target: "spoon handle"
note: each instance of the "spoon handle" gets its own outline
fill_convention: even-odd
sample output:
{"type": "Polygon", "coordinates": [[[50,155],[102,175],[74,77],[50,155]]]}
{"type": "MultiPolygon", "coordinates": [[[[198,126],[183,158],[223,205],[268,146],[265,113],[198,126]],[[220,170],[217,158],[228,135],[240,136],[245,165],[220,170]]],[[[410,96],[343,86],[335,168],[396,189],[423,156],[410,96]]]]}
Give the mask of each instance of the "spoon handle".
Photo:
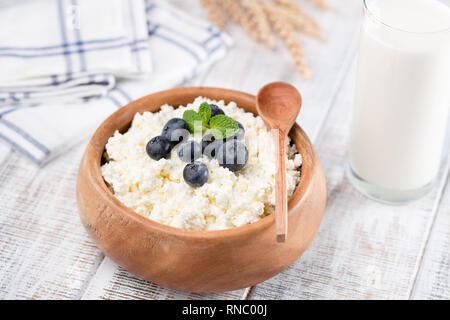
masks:
{"type": "Polygon", "coordinates": [[[277,242],[285,242],[286,236],[287,238],[288,221],[287,194],[286,183],[286,166],[285,161],[286,153],[285,146],[286,133],[281,130],[276,130],[274,131],[276,142],[277,166],[275,190],[276,201],[275,214],[276,231],[277,237],[277,242]]]}

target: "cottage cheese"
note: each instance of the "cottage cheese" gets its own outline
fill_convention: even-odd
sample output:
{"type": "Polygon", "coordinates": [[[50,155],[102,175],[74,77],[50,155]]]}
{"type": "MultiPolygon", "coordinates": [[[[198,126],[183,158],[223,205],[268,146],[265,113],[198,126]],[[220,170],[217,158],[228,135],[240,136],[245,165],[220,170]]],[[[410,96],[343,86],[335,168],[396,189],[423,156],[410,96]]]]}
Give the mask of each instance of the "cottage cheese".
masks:
{"type": "MultiPolygon", "coordinates": [[[[176,109],[168,105],[162,106],[160,112],[155,113],[147,112],[136,114],[128,131],[123,134],[116,131],[106,145],[105,156],[108,162],[102,166],[102,174],[116,197],[124,204],[136,212],[152,220],[174,227],[197,230],[215,230],[232,228],[252,223],[273,212],[275,203],[275,183],[276,163],[273,139],[271,133],[260,117],[244,111],[233,102],[225,105],[223,101],[213,101],[198,96],[194,102],[176,109]],[[245,129],[245,143],[249,152],[248,162],[242,170],[235,173],[218,165],[217,159],[210,159],[204,156],[197,160],[204,163],[208,167],[210,175],[208,180],[202,187],[194,188],[187,185],[183,178],[183,170],[186,164],[179,159],[176,146],[172,151],[170,158],[155,161],[146,154],[146,144],[152,138],[160,134],[165,123],[172,118],[177,117],[182,118],[183,112],[190,109],[197,111],[200,104],[205,101],[218,105],[229,116],[242,123],[245,129]]],[[[300,169],[302,158],[295,146],[291,146],[288,137],[286,159],[288,196],[292,195],[300,179],[300,169]]],[[[190,137],[194,140],[201,141],[201,137],[190,137]]]]}

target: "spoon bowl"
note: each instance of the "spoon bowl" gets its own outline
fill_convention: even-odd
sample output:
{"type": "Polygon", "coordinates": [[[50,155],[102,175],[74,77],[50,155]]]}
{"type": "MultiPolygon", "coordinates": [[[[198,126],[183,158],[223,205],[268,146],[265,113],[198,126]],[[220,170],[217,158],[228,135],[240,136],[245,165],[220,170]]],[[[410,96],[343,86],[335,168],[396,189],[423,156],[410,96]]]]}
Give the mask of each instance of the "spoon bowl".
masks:
{"type": "Polygon", "coordinates": [[[266,85],[261,88],[257,96],[257,106],[259,115],[273,128],[285,128],[288,132],[294,123],[300,110],[302,102],[302,97],[296,88],[289,84],[282,82],[275,82],[266,85]]]}

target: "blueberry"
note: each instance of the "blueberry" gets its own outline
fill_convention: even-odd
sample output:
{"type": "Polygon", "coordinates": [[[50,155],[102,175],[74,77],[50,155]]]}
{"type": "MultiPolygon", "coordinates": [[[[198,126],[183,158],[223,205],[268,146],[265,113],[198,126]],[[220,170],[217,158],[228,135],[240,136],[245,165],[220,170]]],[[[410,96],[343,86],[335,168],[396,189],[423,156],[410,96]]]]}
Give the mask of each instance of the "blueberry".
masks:
{"type": "Polygon", "coordinates": [[[238,121],[235,122],[238,124],[239,130],[230,138],[234,139],[241,140],[244,138],[245,134],[245,130],[242,124],[238,121]]]}
{"type": "Polygon", "coordinates": [[[217,149],[218,149],[223,142],[223,140],[216,140],[212,134],[206,134],[202,139],[202,151],[204,155],[211,159],[215,157],[217,149]]]}
{"type": "Polygon", "coordinates": [[[187,184],[192,187],[200,187],[206,183],[209,177],[209,173],[208,169],[206,165],[200,162],[193,162],[186,165],[183,171],[183,177],[187,184]]]}
{"type": "Polygon", "coordinates": [[[180,145],[178,148],[178,155],[181,160],[185,162],[192,162],[199,158],[202,154],[202,150],[200,144],[194,141],[190,141],[180,145]]]}
{"type": "Polygon", "coordinates": [[[202,149],[203,153],[204,151],[207,147],[208,146],[216,140],[212,134],[208,134],[202,137],[202,149]]]}
{"type": "Polygon", "coordinates": [[[248,151],[245,145],[241,142],[235,139],[227,141],[221,145],[217,151],[216,157],[218,161],[221,166],[227,168],[233,172],[241,170],[246,164],[248,160],[248,151]]]}
{"type": "Polygon", "coordinates": [[[181,142],[187,139],[189,135],[188,126],[185,120],[184,120],[180,118],[172,118],[167,122],[163,128],[162,133],[161,135],[167,138],[171,143],[172,147],[181,142]]]}
{"type": "Polygon", "coordinates": [[[210,104],[211,112],[211,116],[210,116],[211,118],[215,116],[220,114],[225,115],[224,111],[216,105],[212,104],[210,104]]]}
{"type": "Polygon", "coordinates": [[[165,137],[161,136],[156,136],[149,141],[146,146],[146,151],[149,156],[153,159],[155,160],[159,160],[166,157],[170,154],[171,150],[171,144],[169,140],[165,137]]]}

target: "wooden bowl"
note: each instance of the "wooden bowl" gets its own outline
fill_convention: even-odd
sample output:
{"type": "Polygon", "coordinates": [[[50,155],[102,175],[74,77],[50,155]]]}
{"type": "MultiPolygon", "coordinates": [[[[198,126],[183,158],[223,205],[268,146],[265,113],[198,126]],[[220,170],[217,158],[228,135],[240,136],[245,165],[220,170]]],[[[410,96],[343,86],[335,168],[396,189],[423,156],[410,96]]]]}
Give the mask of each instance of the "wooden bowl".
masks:
{"type": "Polygon", "coordinates": [[[215,231],[200,231],[181,229],[164,225],[141,216],[125,206],[108,189],[102,177],[100,168],[105,145],[116,129],[122,132],[127,130],[135,114],[145,111],[157,112],[163,104],[167,103],[174,106],[185,105],[199,96],[207,97],[215,100],[234,101],[247,111],[257,114],[254,96],[237,91],[217,88],[193,87],[168,90],[149,95],[137,100],[118,110],[102,123],[93,136],[87,147],[80,165],[77,186],[77,199],[81,220],[90,236],[105,254],[130,272],[141,278],[166,287],[179,290],[197,292],[218,292],[238,289],[254,285],[276,275],[294,262],[306,249],[317,232],[323,215],[326,201],[326,185],[320,162],[307,136],[296,123],[291,131],[290,136],[296,145],[303,158],[301,180],[288,204],[289,212],[289,225],[286,243],[277,243],[275,230],[274,213],[254,223],[232,229],[215,231]]]}

